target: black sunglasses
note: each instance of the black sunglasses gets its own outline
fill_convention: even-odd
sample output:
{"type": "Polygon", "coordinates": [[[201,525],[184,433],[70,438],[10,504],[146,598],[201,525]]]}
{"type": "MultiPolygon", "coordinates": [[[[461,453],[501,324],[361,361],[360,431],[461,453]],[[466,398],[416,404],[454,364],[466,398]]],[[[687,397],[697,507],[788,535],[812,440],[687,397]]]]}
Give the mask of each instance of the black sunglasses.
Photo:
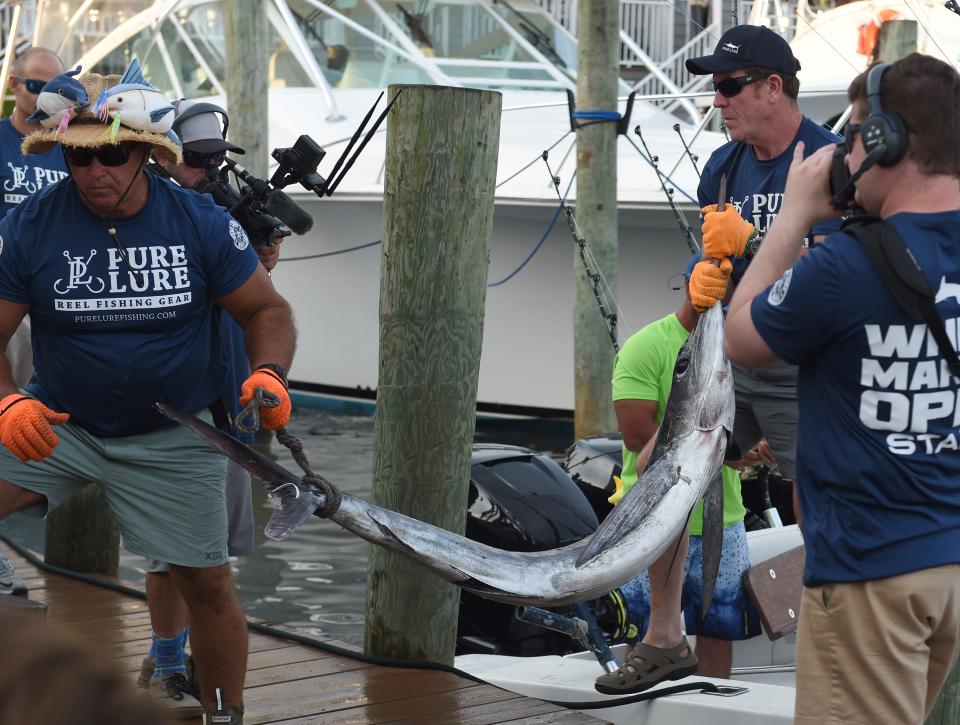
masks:
{"type": "Polygon", "coordinates": [[[194,168],[210,169],[217,168],[222,164],[225,157],[225,151],[221,151],[209,153],[205,153],[183,149],[183,160],[185,165],[194,168]]]}
{"type": "Polygon", "coordinates": [[[12,76],[17,80],[24,85],[29,93],[36,95],[40,93],[47,81],[36,79],[27,79],[17,76],[12,76]]]}
{"type": "Polygon", "coordinates": [[[750,75],[731,77],[726,78],[718,82],[714,81],[713,84],[714,92],[718,92],[727,99],[739,95],[745,86],[758,81],[764,80],[770,76],[757,74],[758,75],[750,75]]]}
{"type": "Polygon", "coordinates": [[[858,123],[852,123],[848,122],[844,128],[844,145],[846,153],[852,153],[857,135],[860,131],[862,124],[858,123]]]}
{"type": "Polygon", "coordinates": [[[96,158],[103,167],[117,167],[127,163],[133,150],[140,145],[134,142],[125,142],[118,145],[108,145],[96,148],[62,146],[63,152],[67,162],[74,166],[87,167],[96,158]]]}

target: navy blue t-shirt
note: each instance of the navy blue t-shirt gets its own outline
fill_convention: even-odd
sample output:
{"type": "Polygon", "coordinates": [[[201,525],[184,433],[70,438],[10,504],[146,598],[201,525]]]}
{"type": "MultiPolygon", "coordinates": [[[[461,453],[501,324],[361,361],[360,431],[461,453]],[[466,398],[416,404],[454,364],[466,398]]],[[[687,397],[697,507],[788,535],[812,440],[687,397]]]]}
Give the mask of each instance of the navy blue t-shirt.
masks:
{"type": "MultiPolygon", "coordinates": [[[[960,382],[951,376],[926,324],[914,322],[897,304],[858,241],[839,232],[813,248],[766,291],[752,300],[752,319],[760,335],[780,358],[799,365],[798,481],[806,548],[805,583],[853,582],[886,577],[960,561],[960,382]]],[[[936,307],[951,340],[956,341],[960,319],[960,212],[931,214],[899,213],[889,219],[921,265],[936,296],[936,307]]]]}
{"type": "Polygon", "coordinates": [[[60,180],[68,175],[67,168],[61,151],[58,146],[42,154],[34,154],[24,157],[21,151],[21,145],[24,137],[13,125],[8,117],[0,122],[0,185],[2,192],[0,199],[0,219],[20,202],[28,196],[60,180]]]}
{"type": "MultiPolygon", "coordinates": [[[[752,145],[731,141],[713,152],[704,168],[698,190],[698,199],[701,207],[717,203],[721,175],[727,174],[727,200],[731,199],[743,218],[752,223],[760,236],[767,232],[782,205],[784,187],[797,142],[803,141],[805,158],[821,147],[841,142],[840,137],[804,117],[793,140],[782,154],[770,160],[757,160],[752,145]]],[[[840,220],[816,226],[810,234],[826,234],[840,229],[840,220]]],[[[734,281],[739,281],[748,264],[746,260],[734,259],[734,281]]]]}
{"type": "Polygon", "coordinates": [[[228,370],[221,349],[221,310],[213,301],[236,290],[252,275],[259,261],[240,225],[209,198],[149,175],[149,202],[133,217],[109,222],[126,253],[127,262],[107,232],[107,224],[87,210],[70,178],[29,197],[0,221],[0,298],[30,305],[35,376],[27,390],[54,410],[70,413],[74,422],[97,436],[112,437],[145,433],[171,424],[150,406],[160,400],[191,413],[220,398],[228,370]]]}

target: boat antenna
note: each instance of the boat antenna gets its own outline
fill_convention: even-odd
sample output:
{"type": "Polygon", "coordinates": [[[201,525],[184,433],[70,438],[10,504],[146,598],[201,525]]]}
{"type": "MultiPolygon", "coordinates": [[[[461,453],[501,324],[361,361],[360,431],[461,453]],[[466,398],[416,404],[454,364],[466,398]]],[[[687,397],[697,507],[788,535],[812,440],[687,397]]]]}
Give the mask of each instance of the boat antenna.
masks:
{"type": "Polygon", "coordinates": [[[659,167],[659,157],[651,153],[643,137],[640,125],[637,125],[634,130],[652,164],[658,179],[683,235],[691,253],[698,253],[700,248],[693,234],[692,229],[686,220],[675,199],[675,188],[667,186],[665,178],[659,167]]]}
{"type": "Polygon", "coordinates": [[[578,226],[573,210],[568,206],[560,190],[560,177],[554,174],[549,162],[549,151],[543,151],[542,158],[549,173],[567,223],[573,237],[588,280],[589,280],[602,317],[615,351],[619,352],[620,348],[617,337],[617,329],[618,317],[615,298],[610,292],[609,287],[602,275],[599,264],[591,252],[586,240],[578,226]]]}
{"type": "Polygon", "coordinates": [[[685,153],[690,160],[699,178],[701,178],[701,173],[697,165],[697,162],[699,158],[697,155],[692,153],[682,133],[681,128],[679,123],[675,123],[673,126],[673,130],[677,133],[683,145],[685,153]]]}

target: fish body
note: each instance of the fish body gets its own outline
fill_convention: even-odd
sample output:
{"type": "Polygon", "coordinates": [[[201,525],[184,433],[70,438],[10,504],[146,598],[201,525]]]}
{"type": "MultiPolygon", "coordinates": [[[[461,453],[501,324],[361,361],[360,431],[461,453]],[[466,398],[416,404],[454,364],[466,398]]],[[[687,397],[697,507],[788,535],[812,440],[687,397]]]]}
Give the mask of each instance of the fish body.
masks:
{"type": "Polygon", "coordinates": [[[117,84],[103,91],[94,105],[93,112],[105,122],[111,118],[129,128],[162,134],[166,134],[172,127],[175,116],[174,108],[163,93],[147,81],[142,73],[139,61],[134,59],[117,84]]]}
{"type": "MultiPolygon", "coordinates": [[[[339,508],[328,518],[363,539],[419,562],[439,576],[485,598],[511,604],[560,605],[595,598],[618,587],[654,563],[685,528],[691,510],[717,478],[733,427],[734,397],[730,365],[723,353],[723,315],[718,304],[703,314],[677,359],[670,398],[649,464],[634,487],[590,538],[565,547],[539,552],[511,552],[488,546],[343,493],[339,508]]],[[[263,481],[278,505],[266,530],[270,538],[287,537],[326,497],[311,482],[297,482],[297,477],[206,423],[159,405],[164,413],[204,436],[216,447],[263,481]]]]}
{"type": "Polygon", "coordinates": [[[37,98],[37,110],[26,119],[30,123],[38,123],[47,128],[59,127],[65,117],[67,121],[89,102],[88,94],[83,86],[76,77],[82,69],[78,67],[55,77],[46,83],[37,98]]]}

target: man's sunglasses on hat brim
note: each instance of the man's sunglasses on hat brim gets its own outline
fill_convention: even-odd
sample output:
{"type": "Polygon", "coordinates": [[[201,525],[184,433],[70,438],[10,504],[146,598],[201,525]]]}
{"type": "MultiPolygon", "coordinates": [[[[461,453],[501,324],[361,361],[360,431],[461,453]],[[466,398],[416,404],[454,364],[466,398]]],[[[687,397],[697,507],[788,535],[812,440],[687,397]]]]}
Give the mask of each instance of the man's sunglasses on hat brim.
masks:
{"type": "Polygon", "coordinates": [[[34,95],[38,95],[48,81],[36,79],[28,79],[17,76],[12,76],[26,88],[28,92],[34,95]]]}
{"type": "Polygon", "coordinates": [[[770,76],[766,74],[751,74],[749,75],[728,77],[720,81],[714,81],[713,84],[714,93],[719,92],[724,98],[731,98],[740,94],[745,87],[753,83],[767,79],[770,76]]]}
{"type": "Polygon", "coordinates": [[[141,144],[134,142],[124,142],[116,145],[109,145],[93,148],[84,147],[62,146],[63,151],[66,161],[73,166],[85,167],[90,165],[95,157],[101,165],[107,167],[116,167],[121,166],[128,162],[132,152],[141,144]]]}

